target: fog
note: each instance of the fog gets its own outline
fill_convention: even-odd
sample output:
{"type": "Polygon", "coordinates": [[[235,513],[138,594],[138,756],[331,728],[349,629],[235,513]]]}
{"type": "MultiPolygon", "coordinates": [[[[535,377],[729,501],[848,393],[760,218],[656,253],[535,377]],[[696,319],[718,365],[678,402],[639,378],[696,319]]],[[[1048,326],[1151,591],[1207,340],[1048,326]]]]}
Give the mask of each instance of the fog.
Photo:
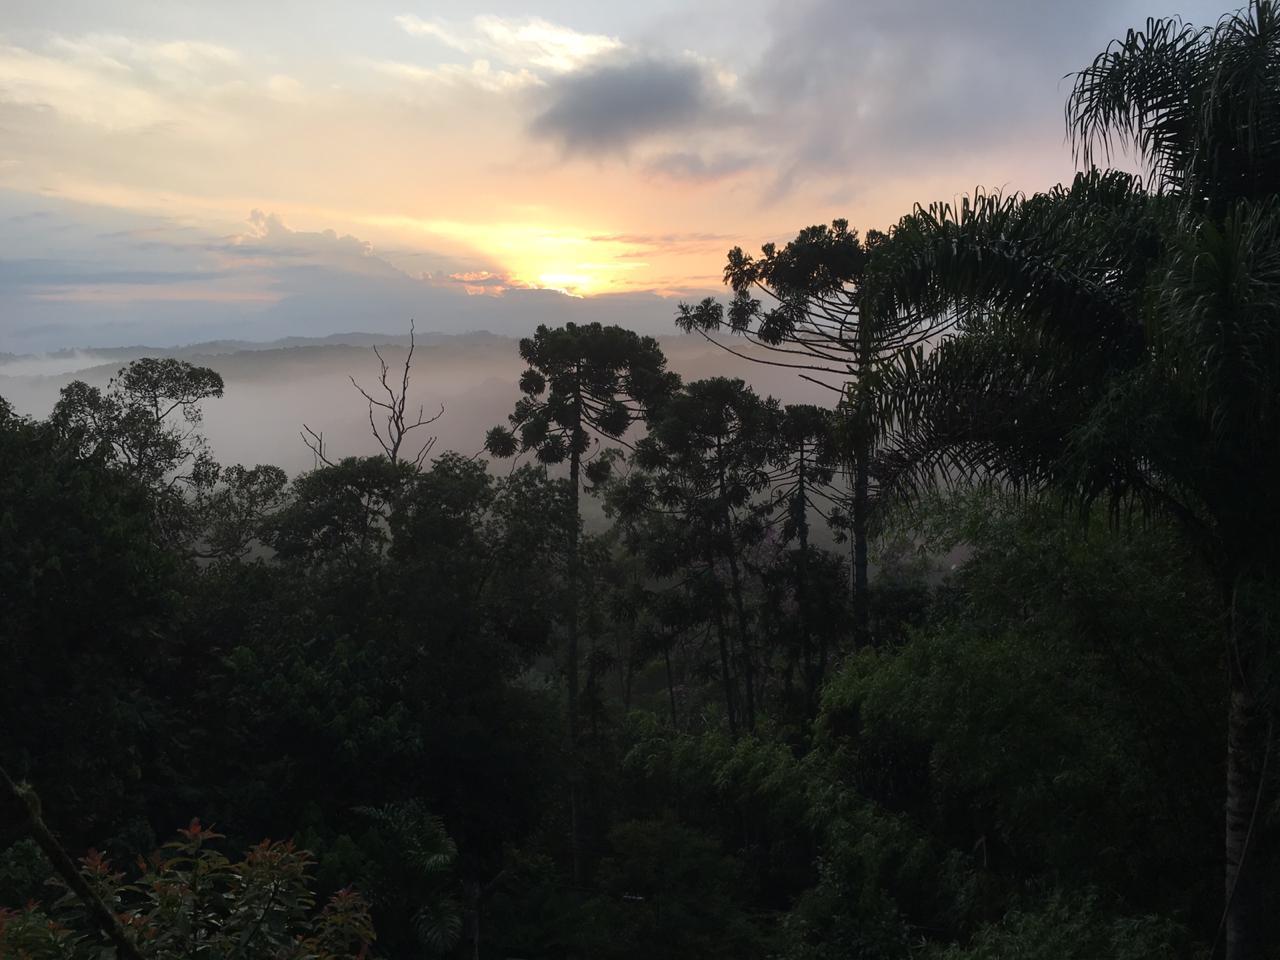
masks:
{"type": "MultiPolygon", "coordinates": [[[[218,371],[226,381],[224,397],[204,403],[204,431],[220,463],[275,464],[293,475],[312,467],[315,459],[299,435],[304,423],[323,435],[329,458],[380,452],[369,430],[367,404],[351,384],[350,376],[369,389],[376,387],[380,367],[371,345],[376,343],[394,372],[404,364],[406,337],[360,335],[321,341],[283,341],[272,344],[224,343],[163,350],[135,347],[93,352],[67,351],[49,355],[6,358],[0,365],[0,392],[20,413],[36,417],[48,416],[62,387],[76,378],[102,387],[127,360],[146,355],[177,356],[218,371]]],[[[446,412],[433,424],[416,433],[438,438],[433,455],[450,449],[469,455],[480,452],[486,430],[505,421],[519,393],[516,383],[522,368],[516,338],[477,333],[452,336],[423,334],[414,352],[409,399],[431,414],[443,404],[446,412]]],[[[670,367],[687,380],[719,375],[741,377],[763,394],[770,394],[785,402],[832,403],[836,394],[801,379],[795,372],[738,358],[696,336],[661,338],[670,367]]]]}
{"type": "Polygon", "coordinates": [[[89,351],[79,350],[69,350],[54,353],[13,357],[5,355],[6,359],[0,359],[0,380],[47,377],[68,374],[111,362],[110,356],[89,351]]]}

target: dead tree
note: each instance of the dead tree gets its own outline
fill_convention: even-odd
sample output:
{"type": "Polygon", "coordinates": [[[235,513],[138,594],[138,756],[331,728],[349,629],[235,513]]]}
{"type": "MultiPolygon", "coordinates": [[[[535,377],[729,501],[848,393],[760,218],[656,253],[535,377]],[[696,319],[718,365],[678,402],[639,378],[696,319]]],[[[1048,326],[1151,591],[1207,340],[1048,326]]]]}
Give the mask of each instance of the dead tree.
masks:
{"type": "MultiPolygon", "coordinates": [[[[381,389],[372,393],[350,376],[351,383],[367,402],[369,428],[384,453],[392,463],[411,462],[415,468],[420,468],[436,443],[437,437],[431,436],[423,442],[412,459],[400,455],[407,436],[413,431],[436,422],[446,412],[443,403],[435,414],[429,417],[425,415],[425,408],[422,404],[414,416],[408,405],[408,393],[410,373],[415,348],[415,324],[411,319],[409,348],[397,384],[391,380],[391,369],[376,344],[373,349],[380,365],[379,384],[381,389]],[[385,417],[385,424],[380,425],[379,420],[385,417]]],[[[304,443],[312,451],[316,464],[333,465],[326,453],[323,433],[314,430],[304,423],[301,436],[304,443]]]]}

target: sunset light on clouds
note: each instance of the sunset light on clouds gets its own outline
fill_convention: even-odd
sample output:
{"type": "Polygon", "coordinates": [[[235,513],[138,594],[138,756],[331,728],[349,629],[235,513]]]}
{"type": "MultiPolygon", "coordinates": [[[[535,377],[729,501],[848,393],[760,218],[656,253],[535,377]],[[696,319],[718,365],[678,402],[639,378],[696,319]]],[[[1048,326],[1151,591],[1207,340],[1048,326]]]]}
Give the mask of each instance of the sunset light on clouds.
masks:
{"type": "MultiPolygon", "coordinates": [[[[1058,78],[1156,5],[1140,2],[1029,3],[1013,0],[655,2],[643,4],[278,3],[8,2],[0,44],[0,353],[114,341],[177,342],[228,335],[256,338],[357,329],[399,329],[411,312],[425,328],[522,331],[532,291],[553,291],[592,303],[639,328],[668,331],[677,300],[717,291],[726,249],[784,239],[806,224],[844,217],[861,229],[888,226],[916,202],[954,198],[976,186],[1039,190],[1071,174],[1058,116],[1065,88],[1058,78]]],[[[1177,11],[1202,20],[1209,6],[1177,11]]]]}

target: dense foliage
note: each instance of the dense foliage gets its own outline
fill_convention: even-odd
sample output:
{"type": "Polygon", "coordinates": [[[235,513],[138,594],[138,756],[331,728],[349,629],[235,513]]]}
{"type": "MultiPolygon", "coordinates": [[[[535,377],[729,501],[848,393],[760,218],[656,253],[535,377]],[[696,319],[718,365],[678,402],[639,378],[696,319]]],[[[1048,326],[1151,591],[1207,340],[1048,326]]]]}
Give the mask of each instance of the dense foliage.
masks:
{"type": "MultiPolygon", "coordinates": [[[[679,383],[652,339],[598,324],[539,330],[520,347],[528,366],[510,422],[485,438],[493,463],[452,453],[340,459],[315,442],[317,468],[291,479],[273,466],[218,465],[200,435],[201,409],[224,391],[216,373],[176,361],[135,361],[104,391],[73,382],[46,421],[19,417],[0,400],[0,836],[0,958],[187,957],[757,958],[761,960],[1276,957],[1280,805],[1274,758],[1280,528],[1273,488],[1280,466],[1280,219],[1274,194],[1280,91],[1280,22],[1270,1],[1205,31],[1159,20],[1115,45],[1079,76],[1067,115],[1086,155],[1111,135],[1133,139],[1151,178],[1091,169],[1050,193],[920,209],[864,243],[844,220],[728,262],[735,300],[681,309],[686,330],[750,336],[844,377],[831,409],[782,405],[735,378],[679,383]],[[599,498],[605,519],[584,524],[583,498],[599,498]]],[[[413,428],[403,395],[388,385],[391,437],[413,428]]]]}

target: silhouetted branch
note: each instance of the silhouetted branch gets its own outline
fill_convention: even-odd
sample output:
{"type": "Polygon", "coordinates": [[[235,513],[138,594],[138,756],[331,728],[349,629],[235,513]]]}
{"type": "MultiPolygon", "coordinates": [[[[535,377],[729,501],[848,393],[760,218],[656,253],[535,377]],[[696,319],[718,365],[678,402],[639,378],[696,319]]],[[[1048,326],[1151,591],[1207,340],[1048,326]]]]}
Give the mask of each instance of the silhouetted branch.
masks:
{"type": "MultiPolygon", "coordinates": [[[[409,348],[403,367],[398,391],[392,387],[389,381],[390,368],[377,346],[373,348],[380,364],[379,384],[388,397],[385,401],[376,398],[353,378],[349,377],[354,387],[367,401],[370,430],[389,460],[394,463],[401,461],[400,451],[406,437],[412,431],[435,422],[445,413],[443,403],[437,412],[429,417],[425,415],[425,406],[420,406],[412,422],[406,412],[410,371],[415,347],[415,323],[411,319],[409,348]],[[375,408],[385,412],[386,420],[385,427],[380,427],[375,419],[375,408]]],[[[420,467],[438,439],[433,436],[423,443],[411,461],[415,467],[420,467]]]]}
{"type": "MultiPolygon", "coordinates": [[[[367,402],[367,414],[370,431],[391,463],[402,462],[401,450],[407,436],[413,431],[436,422],[446,411],[443,403],[432,416],[425,415],[425,406],[421,405],[414,416],[408,412],[408,394],[410,374],[415,347],[415,322],[411,319],[409,349],[400,374],[398,387],[391,384],[391,368],[377,346],[372,347],[380,365],[379,384],[387,399],[381,399],[362,386],[353,376],[349,376],[350,382],[367,402]],[[380,425],[375,409],[385,415],[385,425],[380,425]]],[[[326,453],[323,434],[303,423],[302,440],[313,454],[315,465],[335,466],[326,453]]],[[[434,447],[438,437],[432,436],[423,442],[410,461],[415,468],[420,468],[434,447]]]]}
{"type": "Polygon", "coordinates": [[[88,914],[114,946],[118,957],[128,960],[142,960],[142,956],[111,911],[89,885],[62,846],[49,830],[43,819],[39,798],[30,784],[16,784],[4,769],[0,766],[0,780],[11,797],[19,803],[25,812],[28,830],[55,870],[84,906],[88,914]]]}
{"type": "Polygon", "coordinates": [[[331,467],[335,464],[326,456],[323,432],[318,433],[304,423],[303,430],[300,435],[304,443],[313,453],[314,461],[314,468],[318,468],[320,464],[331,467]]]}

